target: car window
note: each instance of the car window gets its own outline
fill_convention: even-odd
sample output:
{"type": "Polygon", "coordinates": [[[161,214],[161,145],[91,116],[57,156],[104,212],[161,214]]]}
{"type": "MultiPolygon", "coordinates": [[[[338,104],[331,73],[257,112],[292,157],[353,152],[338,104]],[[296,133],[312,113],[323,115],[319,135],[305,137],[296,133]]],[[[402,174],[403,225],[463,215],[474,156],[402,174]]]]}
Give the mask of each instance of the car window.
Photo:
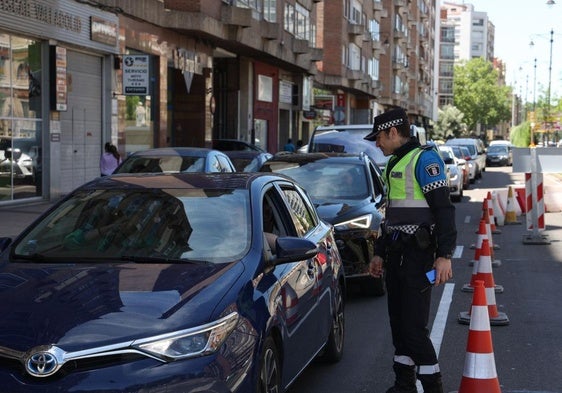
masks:
{"type": "Polygon", "coordinates": [[[232,166],[230,164],[227,158],[223,156],[219,155],[217,155],[218,165],[219,163],[220,168],[220,172],[233,172],[232,166]]]}
{"type": "Polygon", "coordinates": [[[79,191],[50,214],[15,245],[15,256],[27,256],[38,254],[45,258],[57,258],[62,261],[70,259],[76,262],[87,260],[114,261],[124,256],[168,258],[167,263],[172,263],[176,260],[193,259],[219,263],[231,261],[240,258],[249,250],[251,231],[250,227],[249,192],[242,190],[214,190],[208,193],[197,190],[183,190],[179,196],[175,190],[132,190],[104,189],[93,191],[79,191]]]}
{"type": "Polygon", "coordinates": [[[334,130],[317,130],[313,135],[309,144],[308,152],[336,152],[356,154],[364,152],[370,157],[379,165],[384,165],[388,160],[374,142],[367,141],[363,139],[371,130],[369,127],[364,129],[334,130]]]}
{"type": "Polygon", "coordinates": [[[286,187],[282,187],[282,190],[291,209],[292,215],[293,223],[297,231],[297,236],[303,237],[311,230],[315,228],[316,224],[313,214],[309,211],[309,206],[304,202],[302,197],[297,190],[286,187]]]}

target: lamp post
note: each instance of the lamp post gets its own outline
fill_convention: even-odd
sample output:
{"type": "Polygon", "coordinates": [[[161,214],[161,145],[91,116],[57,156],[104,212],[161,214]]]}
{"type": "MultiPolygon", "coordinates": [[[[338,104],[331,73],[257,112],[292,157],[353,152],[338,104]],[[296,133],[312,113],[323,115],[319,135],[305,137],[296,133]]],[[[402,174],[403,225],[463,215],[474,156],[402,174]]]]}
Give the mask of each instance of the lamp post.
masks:
{"type": "MultiPolygon", "coordinates": [[[[553,29],[551,29],[550,34],[550,43],[549,66],[548,83],[547,100],[547,106],[545,116],[545,122],[549,122],[545,124],[545,130],[548,123],[549,130],[550,128],[550,118],[551,104],[550,100],[551,96],[551,82],[552,66],[553,44],[553,39],[554,33],[553,29]]],[[[549,138],[549,133],[547,130],[547,143],[549,138]]]]}

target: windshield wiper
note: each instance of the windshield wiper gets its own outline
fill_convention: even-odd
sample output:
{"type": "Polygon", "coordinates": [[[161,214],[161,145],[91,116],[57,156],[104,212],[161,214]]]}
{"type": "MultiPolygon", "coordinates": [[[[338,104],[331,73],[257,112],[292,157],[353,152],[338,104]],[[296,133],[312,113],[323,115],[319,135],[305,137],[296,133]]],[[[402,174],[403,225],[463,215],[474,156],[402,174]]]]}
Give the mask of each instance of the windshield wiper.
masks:
{"type": "Polygon", "coordinates": [[[123,255],[118,258],[123,261],[128,261],[136,263],[185,263],[202,265],[206,266],[213,265],[211,262],[202,260],[187,259],[179,258],[172,258],[165,256],[149,256],[127,255],[123,255]]]}

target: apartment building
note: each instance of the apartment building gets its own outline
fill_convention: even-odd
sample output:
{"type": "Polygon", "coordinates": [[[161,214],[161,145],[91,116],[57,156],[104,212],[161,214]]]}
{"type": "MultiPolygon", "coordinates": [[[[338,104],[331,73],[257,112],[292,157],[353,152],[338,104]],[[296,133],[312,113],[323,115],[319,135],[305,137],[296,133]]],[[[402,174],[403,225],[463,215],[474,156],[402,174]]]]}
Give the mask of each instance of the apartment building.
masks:
{"type": "MultiPolygon", "coordinates": [[[[113,141],[123,155],[150,147],[175,146],[208,146],[214,138],[235,138],[256,144],[273,153],[279,151],[289,137],[306,142],[315,126],[328,123],[371,123],[374,116],[395,106],[406,107],[413,123],[426,128],[434,117],[436,32],[436,0],[60,0],[28,0],[25,4],[5,2],[0,19],[0,31],[16,35],[27,43],[34,71],[43,71],[42,85],[33,101],[43,103],[44,111],[35,113],[36,134],[25,136],[36,138],[42,172],[32,196],[48,198],[62,195],[99,174],[97,166],[104,142],[113,141]]],[[[30,195],[17,192],[19,186],[10,180],[10,194],[0,200],[26,199],[30,195]]],[[[17,83],[25,85],[34,81],[26,73],[17,76],[17,83]]],[[[13,132],[7,125],[4,133],[13,132]]],[[[10,120],[16,128],[17,120],[10,120]]]]}

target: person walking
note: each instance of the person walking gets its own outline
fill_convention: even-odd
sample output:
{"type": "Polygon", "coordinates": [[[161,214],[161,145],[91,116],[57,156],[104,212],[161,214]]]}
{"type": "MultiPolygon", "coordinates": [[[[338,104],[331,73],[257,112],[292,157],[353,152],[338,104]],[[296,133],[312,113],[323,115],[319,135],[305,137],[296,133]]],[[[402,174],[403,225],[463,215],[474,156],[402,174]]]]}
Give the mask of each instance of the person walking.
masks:
{"type": "Polygon", "coordinates": [[[375,255],[369,263],[370,274],[376,277],[385,276],[389,317],[394,349],[393,368],[395,375],[394,385],[388,389],[386,393],[417,393],[416,379],[420,379],[425,393],[443,393],[442,380],[437,356],[429,336],[428,325],[432,286],[426,273],[435,269],[435,285],[441,284],[452,278],[452,254],[456,246],[455,208],[450,199],[445,166],[438,152],[431,146],[421,146],[417,139],[411,136],[408,118],[404,109],[396,108],[375,117],[373,129],[364,139],[374,141],[386,156],[391,156],[384,170],[384,177],[387,187],[387,202],[385,218],[375,249],[375,255]]]}
{"type": "Polygon", "coordinates": [[[117,167],[122,161],[119,153],[115,145],[111,144],[110,142],[106,142],[104,147],[104,151],[100,159],[100,170],[101,176],[107,176],[112,174],[117,167]]]}
{"type": "Polygon", "coordinates": [[[288,138],[287,142],[284,146],[284,151],[291,152],[295,152],[296,149],[294,144],[293,143],[291,138],[288,138]]]}

